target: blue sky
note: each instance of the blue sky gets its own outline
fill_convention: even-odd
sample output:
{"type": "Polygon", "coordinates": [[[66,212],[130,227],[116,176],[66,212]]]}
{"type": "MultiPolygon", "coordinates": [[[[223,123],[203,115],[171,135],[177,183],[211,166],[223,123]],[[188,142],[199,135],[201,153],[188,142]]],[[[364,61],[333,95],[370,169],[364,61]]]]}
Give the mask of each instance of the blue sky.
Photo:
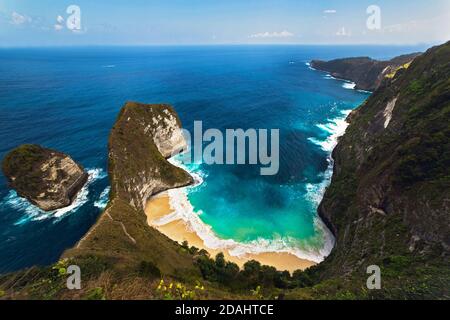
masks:
{"type": "Polygon", "coordinates": [[[439,43],[450,40],[450,0],[434,0],[430,1],[418,0],[315,0],[311,1],[295,0],[166,0],[162,1],[146,0],[58,0],[0,0],[0,46],[96,45],[223,44],[396,44],[439,43]],[[69,16],[66,12],[68,5],[77,5],[81,11],[81,30],[68,30],[66,23],[69,16]],[[369,16],[366,11],[370,5],[377,5],[380,9],[380,28],[373,30],[367,29],[366,22],[369,16]]]}

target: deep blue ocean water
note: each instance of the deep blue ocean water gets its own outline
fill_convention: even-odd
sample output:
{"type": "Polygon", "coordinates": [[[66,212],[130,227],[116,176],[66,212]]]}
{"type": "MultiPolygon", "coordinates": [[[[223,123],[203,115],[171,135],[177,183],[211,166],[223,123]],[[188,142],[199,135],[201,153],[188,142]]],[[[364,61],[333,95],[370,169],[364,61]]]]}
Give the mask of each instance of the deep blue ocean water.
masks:
{"type": "Polygon", "coordinates": [[[117,47],[0,49],[0,159],[12,148],[23,143],[36,143],[68,153],[90,171],[90,181],[71,209],[48,213],[39,211],[8,189],[5,178],[0,174],[0,272],[10,271],[36,264],[46,264],[56,261],[62,252],[76,243],[94,223],[107,199],[108,183],[106,172],[108,134],[120,109],[127,100],[149,103],[169,103],[174,105],[186,128],[192,129],[194,120],[202,120],[204,128],[280,128],[280,173],[274,177],[261,177],[256,166],[196,166],[194,170],[204,175],[204,184],[189,191],[189,199],[196,212],[202,212],[201,219],[221,238],[247,243],[262,240],[298,240],[300,245],[319,249],[323,242],[315,227],[316,209],[329,165],[329,141],[340,125],[346,111],[354,108],[367,98],[368,94],[344,88],[342,81],[331,79],[321,72],[312,70],[305,64],[312,59],[327,59],[363,55],[381,59],[425,49],[416,47],[328,46],[228,46],[198,47],[117,47]]]}

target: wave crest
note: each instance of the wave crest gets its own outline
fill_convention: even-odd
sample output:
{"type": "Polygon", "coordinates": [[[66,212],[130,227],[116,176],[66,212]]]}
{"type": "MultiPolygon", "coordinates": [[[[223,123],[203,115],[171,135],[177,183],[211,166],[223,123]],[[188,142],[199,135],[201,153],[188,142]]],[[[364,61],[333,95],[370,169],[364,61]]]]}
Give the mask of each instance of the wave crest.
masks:
{"type": "Polygon", "coordinates": [[[70,213],[76,212],[81,207],[88,202],[89,186],[94,182],[106,178],[107,176],[103,169],[99,168],[87,170],[88,175],[88,179],[86,183],[78,193],[71,205],[63,208],[48,212],[43,210],[32,204],[27,200],[19,196],[15,190],[11,190],[7,196],[0,201],[0,206],[6,206],[18,212],[22,213],[23,216],[14,224],[17,225],[22,225],[31,221],[40,221],[48,219],[53,219],[57,222],[70,213]]]}

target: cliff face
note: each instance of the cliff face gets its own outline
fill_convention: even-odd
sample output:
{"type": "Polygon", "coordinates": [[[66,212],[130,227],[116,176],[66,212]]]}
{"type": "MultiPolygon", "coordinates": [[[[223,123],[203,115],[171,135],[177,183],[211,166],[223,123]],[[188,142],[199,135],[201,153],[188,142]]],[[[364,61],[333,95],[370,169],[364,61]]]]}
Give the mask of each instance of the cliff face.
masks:
{"type": "Polygon", "coordinates": [[[166,158],[179,152],[186,147],[180,131],[181,123],[173,108],[167,105],[151,105],[129,102],[123,107],[111,132],[109,142],[109,174],[111,185],[110,201],[106,210],[84,238],[80,240],[76,247],[67,251],[63,257],[85,257],[91,255],[99,256],[110,261],[115,261],[115,268],[133,270],[141,263],[149,263],[165,274],[195,274],[198,269],[194,267],[192,257],[180,251],[180,246],[152,228],[148,226],[144,210],[147,199],[158,192],[191,184],[194,180],[187,172],[169,163],[166,158]]]}
{"type": "Polygon", "coordinates": [[[366,57],[360,57],[340,59],[329,61],[312,60],[311,66],[316,69],[323,71],[328,72],[333,76],[340,79],[350,80],[356,83],[356,89],[371,91],[375,91],[381,85],[385,78],[392,78],[399,69],[408,67],[409,63],[420,54],[418,53],[412,53],[414,54],[403,55],[395,58],[389,61],[379,61],[366,57]]]}
{"type": "Polygon", "coordinates": [[[381,266],[384,290],[374,294],[397,297],[444,297],[450,283],[449,265],[450,239],[450,43],[431,49],[421,56],[416,58],[408,69],[399,71],[394,78],[386,82],[361,106],[349,116],[350,126],[334,151],[335,167],[332,182],[326,192],[319,210],[320,215],[337,237],[335,250],[321,267],[321,279],[340,278],[354,279],[365,276],[367,266],[374,264],[381,266]]]}
{"type": "Polygon", "coordinates": [[[149,197],[159,192],[191,184],[194,180],[187,172],[169,163],[166,158],[176,154],[186,148],[185,142],[180,130],[181,124],[173,108],[167,105],[148,105],[136,103],[127,103],[121,112],[112,130],[109,141],[109,155],[110,177],[113,195],[127,202],[136,210],[143,210],[146,202],[149,197]]]}
{"type": "Polygon", "coordinates": [[[8,153],[3,160],[2,167],[4,174],[7,178],[10,186],[15,189],[20,196],[24,197],[43,210],[49,211],[61,208],[70,205],[77,193],[83,186],[87,180],[88,175],[81,166],[68,156],[60,152],[42,147],[37,145],[22,145],[8,153]]]}

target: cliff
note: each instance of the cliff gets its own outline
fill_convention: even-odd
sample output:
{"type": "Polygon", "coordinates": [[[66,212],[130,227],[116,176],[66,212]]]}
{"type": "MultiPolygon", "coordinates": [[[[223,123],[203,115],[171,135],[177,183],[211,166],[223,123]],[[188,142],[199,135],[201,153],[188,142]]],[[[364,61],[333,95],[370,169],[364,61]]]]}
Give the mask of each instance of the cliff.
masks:
{"type": "Polygon", "coordinates": [[[151,105],[129,102],[123,107],[111,132],[109,142],[109,175],[111,187],[110,200],[107,208],[85,237],[81,239],[75,248],[67,251],[63,257],[80,257],[88,255],[100,256],[130,269],[136,268],[142,262],[149,263],[166,274],[184,273],[189,274],[196,273],[191,256],[181,253],[179,245],[170,240],[154,229],[148,226],[144,210],[147,199],[153,195],[168,189],[186,186],[193,183],[193,178],[186,172],[168,162],[166,158],[179,152],[186,147],[181,131],[181,123],[173,108],[167,105],[151,105]]]}
{"type": "Polygon", "coordinates": [[[407,68],[409,65],[420,53],[411,54],[399,56],[388,61],[379,61],[366,57],[360,57],[339,59],[328,61],[315,60],[311,61],[311,66],[316,69],[330,73],[333,77],[341,79],[349,80],[356,83],[356,89],[359,89],[369,91],[374,91],[378,88],[386,78],[391,79],[399,69],[407,68]]]}
{"type": "Polygon", "coordinates": [[[166,159],[180,152],[186,148],[185,142],[180,130],[181,123],[173,108],[167,105],[148,105],[136,103],[127,103],[120,113],[111,133],[109,141],[109,169],[112,192],[115,198],[119,198],[127,202],[136,210],[143,211],[147,199],[154,194],[170,189],[185,186],[193,183],[192,177],[185,171],[169,163],[166,159]]]}
{"type": "Polygon", "coordinates": [[[336,236],[336,246],[332,254],[316,271],[324,295],[345,294],[358,297],[409,298],[449,298],[450,272],[450,177],[449,173],[450,159],[450,42],[433,48],[415,59],[409,68],[398,72],[392,79],[386,82],[361,106],[349,116],[350,125],[333,153],[335,164],[332,181],[319,208],[320,215],[336,236]],[[382,290],[365,290],[366,269],[370,265],[379,265],[382,273],[382,290]]]}
{"type": "Polygon", "coordinates": [[[21,145],[7,154],[2,163],[2,169],[4,174],[7,178],[10,187],[16,190],[19,195],[27,199],[32,203],[45,211],[49,211],[65,207],[71,204],[77,193],[83,186],[87,180],[88,176],[81,165],[77,163],[67,155],[60,152],[42,147],[38,145],[21,145]]]}

